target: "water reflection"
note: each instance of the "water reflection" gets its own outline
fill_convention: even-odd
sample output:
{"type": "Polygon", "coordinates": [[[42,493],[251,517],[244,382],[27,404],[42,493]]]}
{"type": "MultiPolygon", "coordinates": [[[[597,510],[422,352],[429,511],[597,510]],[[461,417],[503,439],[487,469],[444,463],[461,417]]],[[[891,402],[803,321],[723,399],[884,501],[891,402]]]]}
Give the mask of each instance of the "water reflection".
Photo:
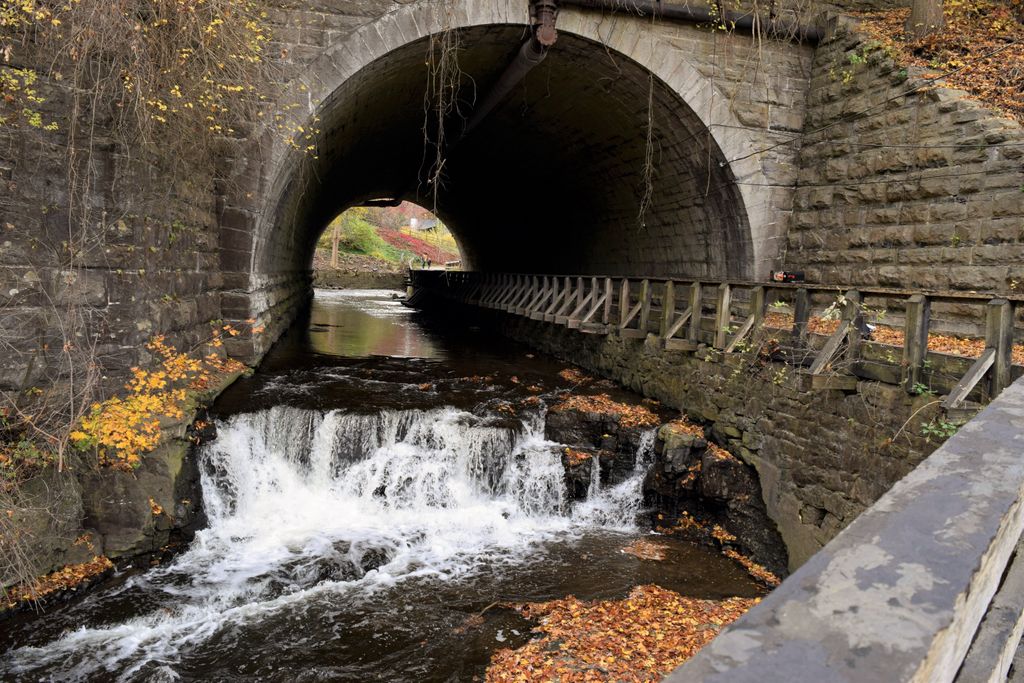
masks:
{"type": "Polygon", "coordinates": [[[444,356],[440,347],[411,321],[413,311],[400,303],[395,292],[387,290],[317,290],[311,308],[308,338],[310,349],[318,354],[349,357],[387,356],[410,358],[440,358],[444,356]]]}

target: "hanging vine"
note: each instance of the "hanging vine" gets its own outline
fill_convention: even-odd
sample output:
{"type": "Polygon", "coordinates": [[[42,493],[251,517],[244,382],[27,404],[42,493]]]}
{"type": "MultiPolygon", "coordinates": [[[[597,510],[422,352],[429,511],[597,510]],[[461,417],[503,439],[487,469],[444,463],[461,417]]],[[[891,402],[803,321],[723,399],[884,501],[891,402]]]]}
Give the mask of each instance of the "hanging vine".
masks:
{"type": "Polygon", "coordinates": [[[445,168],[450,140],[449,122],[455,117],[465,119],[460,109],[459,95],[463,74],[459,64],[460,36],[454,25],[455,0],[435,0],[431,5],[434,22],[440,29],[430,35],[426,56],[427,84],[423,102],[424,116],[423,128],[424,150],[420,177],[421,185],[425,183],[427,192],[431,198],[431,209],[436,216],[438,209],[438,198],[445,181],[445,168]]]}

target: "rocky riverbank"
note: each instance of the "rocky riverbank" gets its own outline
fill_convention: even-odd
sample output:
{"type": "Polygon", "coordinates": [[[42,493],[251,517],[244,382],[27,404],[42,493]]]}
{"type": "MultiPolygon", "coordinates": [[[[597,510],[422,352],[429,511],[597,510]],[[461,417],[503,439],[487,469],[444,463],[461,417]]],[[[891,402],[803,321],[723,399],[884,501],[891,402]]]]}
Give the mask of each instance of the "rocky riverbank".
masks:
{"type": "Polygon", "coordinates": [[[314,260],[314,287],[332,289],[403,289],[407,270],[405,265],[369,256],[343,253],[338,255],[337,267],[332,268],[329,259],[318,253],[314,260]]]}
{"type": "Polygon", "coordinates": [[[683,417],[667,421],[657,401],[635,406],[614,401],[605,394],[573,395],[548,409],[544,436],[564,445],[563,456],[568,491],[573,499],[586,499],[595,475],[599,476],[601,486],[613,486],[627,479],[637,465],[636,460],[646,434],[656,429],[652,458],[643,487],[644,505],[649,510],[651,527],[663,533],[679,535],[732,552],[767,568],[772,575],[786,575],[788,559],[783,539],[767,513],[756,471],[714,441],[719,440],[713,428],[708,436],[703,427],[683,417]]]}

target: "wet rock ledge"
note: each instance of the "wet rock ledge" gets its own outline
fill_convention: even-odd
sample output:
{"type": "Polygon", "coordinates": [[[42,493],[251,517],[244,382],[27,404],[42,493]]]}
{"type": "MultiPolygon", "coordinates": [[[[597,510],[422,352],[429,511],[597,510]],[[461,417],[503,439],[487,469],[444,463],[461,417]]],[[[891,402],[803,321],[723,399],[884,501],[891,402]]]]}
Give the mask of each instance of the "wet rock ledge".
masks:
{"type": "Polygon", "coordinates": [[[612,486],[625,480],[634,471],[637,455],[647,434],[656,429],[654,456],[643,485],[645,508],[649,511],[651,528],[747,555],[776,575],[786,576],[788,560],[784,542],[774,522],[768,517],[757,472],[716,443],[714,430],[707,436],[703,427],[683,417],[670,420],[655,401],[644,405],[628,405],[602,394],[570,397],[550,407],[546,421],[545,438],[567,445],[562,454],[567,486],[571,500],[585,499],[595,471],[599,473],[601,486],[612,486]]]}

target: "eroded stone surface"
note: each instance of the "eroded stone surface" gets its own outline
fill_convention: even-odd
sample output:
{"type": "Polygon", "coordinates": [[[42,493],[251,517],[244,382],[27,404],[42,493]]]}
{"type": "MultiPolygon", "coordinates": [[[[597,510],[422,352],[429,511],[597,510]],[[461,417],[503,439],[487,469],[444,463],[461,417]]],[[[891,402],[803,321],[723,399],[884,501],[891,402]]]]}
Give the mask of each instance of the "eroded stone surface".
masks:
{"type": "Polygon", "coordinates": [[[1024,525],[1021,513],[1024,476],[1024,384],[1019,380],[869,509],[762,602],[722,634],[698,656],[668,677],[668,681],[727,681],[802,680],[860,682],[925,680],[952,681],[1024,525]]]}

